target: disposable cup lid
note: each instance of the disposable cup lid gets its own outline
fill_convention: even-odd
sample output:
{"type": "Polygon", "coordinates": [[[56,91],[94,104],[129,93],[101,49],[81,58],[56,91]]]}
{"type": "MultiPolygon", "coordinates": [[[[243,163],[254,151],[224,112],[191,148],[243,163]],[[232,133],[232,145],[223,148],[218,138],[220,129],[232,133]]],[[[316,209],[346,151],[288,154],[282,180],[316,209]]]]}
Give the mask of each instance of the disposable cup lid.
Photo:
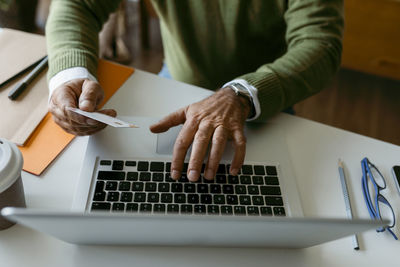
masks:
{"type": "Polygon", "coordinates": [[[9,142],[5,139],[0,138],[0,193],[4,191],[10,187],[20,176],[21,170],[22,170],[23,160],[21,153],[14,143],[9,142]]]}

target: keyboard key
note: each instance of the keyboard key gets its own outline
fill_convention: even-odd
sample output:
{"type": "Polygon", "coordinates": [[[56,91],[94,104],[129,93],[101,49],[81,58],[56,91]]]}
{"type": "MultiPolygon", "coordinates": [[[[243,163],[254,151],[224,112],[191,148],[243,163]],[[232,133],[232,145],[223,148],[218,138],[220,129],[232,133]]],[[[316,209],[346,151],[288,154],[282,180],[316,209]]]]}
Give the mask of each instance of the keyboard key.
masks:
{"type": "Polygon", "coordinates": [[[147,201],[151,203],[159,202],[159,197],[160,199],[159,193],[149,193],[148,196],[147,201]]]}
{"type": "Polygon", "coordinates": [[[129,192],[123,192],[121,193],[121,197],[120,201],[123,202],[131,202],[133,197],[133,193],[129,192]]]}
{"type": "Polygon", "coordinates": [[[267,175],[276,176],[277,174],[277,170],[275,166],[267,166],[265,167],[267,175]]]}
{"type": "Polygon", "coordinates": [[[253,205],[264,205],[264,201],[262,196],[252,196],[253,205]]]}
{"type": "Polygon", "coordinates": [[[233,185],[229,185],[229,184],[227,185],[223,185],[223,193],[226,194],[233,194],[233,185]]]}
{"type": "Polygon", "coordinates": [[[246,186],[242,185],[236,185],[235,188],[235,194],[247,194],[246,186]]]}
{"type": "Polygon", "coordinates": [[[181,213],[184,214],[192,214],[193,210],[193,209],[192,205],[181,205],[181,213]]]}
{"type": "Polygon", "coordinates": [[[259,212],[259,208],[257,207],[252,206],[248,206],[247,209],[247,214],[250,215],[257,215],[261,214],[259,212]]]}
{"type": "Polygon", "coordinates": [[[151,162],[150,165],[150,171],[155,172],[163,172],[164,170],[164,162],[151,162]]]}
{"type": "Polygon", "coordinates": [[[98,174],[97,179],[100,180],[124,180],[125,178],[125,172],[119,171],[99,171],[98,174]]]}
{"type": "Polygon", "coordinates": [[[184,163],[183,169],[182,172],[185,173],[186,173],[188,169],[188,165],[190,165],[188,163],[184,163]]]}
{"type": "Polygon", "coordinates": [[[244,215],[246,214],[246,210],[244,206],[234,206],[234,211],[235,215],[244,215]]]}
{"type": "Polygon", "coordinates": [[[260,209],[261,215],[266,216],[272,216],[272,208],[270,207],[260,207],[260,209]]]}
{"type": "Polygon", "coordinates": [[[165,204],[154,204],[153,211],[156,213],[164,213],[166,209],[165,204]]]}
{"type": "Polygon", "coordinates": [[[202,194],[200,198],[201,198],[201,204],[211,204],[212,202],[212,195],[208,194],[202,194]]]}
{"type": "Polygon", "coordinates": [[[207,184],[198,184],[197,187],[197,193],[209,193],[208,186],[207,184]]]}
{"type": "Polygon", "coordinates": [[[248,193],[252,195],[257,195],[259,194],[259,190],[258,186],[248,186],[248,193]]]}
{"type": "Polygon", "coordinates": [[[253,184],[260,185],[264,184],[264,181],[262,176],[252,176],[253,184]]]}
{"type": "Polygon", "coordinates": [[[283,201],[281,197],[265,197],[265,203],[266,205],[277,206],[283,206],[283,201]]]}
{"type": "Polygon", "coordinates": [[[97,181],[96,183],[95,192],[103,192],[104,187],[105,183],[104,181],[97,181]]]}
{"type": "Polygon", "coordinates": [[[114,160],[112,164],[112,170],[123,170],[124,162],[125,161],[115,160],[114,160]]]}
{"type": "Polygon", "coordinates": [[[108,166],[112,164],[111,160],[101,160],[100,163],[101,164],[99,165],[108,166]]]}
{"type": "Polygon", "coordinates": [[[210,187],[210,193],[217,194],[221,193],[222,189],[221,191],[221,185],[217,184],[211,184],[210,187]]]}
{"type": "Polygon", "coordinates": [[[274,207],[273,210],[275,216],[285,216],[286,214],[285,215],[285,211],[284,207],[274,207]]]}
{"type": "Polygon", "coordinates": [[[133,182],[132,185],[132,191],[143,191],[144,187],[144,183],[142,182],[133,182]]]}
{"type": "Polygon", "coordinates": [[[170,172],[171,166],[171,162],[167,162],[165,166],[165,170],[166,172],[170,172]]]}
{"type": "Polygon", "coordinates": [[[199,202],[199,195],[197,194],[188,194],[187,198],[187,202],[191,204],[198,204],[199,202]]]}
{"type": "Polygon", "coordinates": [[[241,175],[240,178],[240,183],[243,184],[251,184],[251,176],[243,175],[241,175]]]}
{"type": "Polygon", "coordinates": [[[106,190],[110,191],[114,191],[117,190],[118,182],[110,181],[109,180],[106,184],[106,190]]]}
{"type": "Polygon", "coordinates": [[[264,166],[259,165],[255,165],[254,168],[254,173],[257,175],[265,175],[265,173],[264,166]]]}
{"type": "Polygon", "coordinates": [[[242,165],[242,174],[247,174],[252,175],[253,173],[253,169],[251,165],[242,165]]]}
{"type": "Polygon", "coordinates": [[[221,214],[224,215],[231,215],[233,214],[233,210],[232,206],[221,206],[221,214]]]}
{"type": "Polygon", "coordinates": [[[170,173],[166,173],[165,176],[165,182],[177,182],[175,180],[171,178],[170,173]]]}
{"type": "Polygon", "coordinates": [[[139,208],[139,205],[136,203],[127,203],[126,206],[126,212],[137,212],[139,208]]]}
{"type": "Polygon", "coordinates": [[[101,202],[93,202],[91,208],[92,211],[97,210],[105,211],[109,211],[111,207],[111,203],[101,202]]]}
{"type": "Polygon", "coordinates": [[[183,185],[181,183],[175,182],[176,183],[172,183],[171,186],[171,192],[183,192],[183,185]]]}
{"type": "Polygon", "coordinates": [[[216,178],[210,179],[212,180],[208,179],[206,179],[203,175],[202,180],[202,182],[208,184],[214,183],[215,179],[216,178]]]}
{"type": "Polygon", "coordinates": [[[213,215],[219,215],[219,206],[215,205],[209,205],[207,208],[208,214],[213,215]]]}
{"type": "Polygon", "coordinates": [[[137,170],[140,171],[148,171],[149,165],[149,163],[145,161],[139,161],[138,163],[137,170]]]}
{"type": "Polygon", "coordinates": [[[125,166],[130,166],[131,167],[136,166],[136,161],[126,161],[125,164],[125,166]]]}
{"type": "Polygon", "coordinates": [[[162,194],[161,195],[161,202],[164,203],[172,203],[173,195],[169,193],[164,193],[162,194]]]}
{"type": "Polygon", "coordinates": [[[123,203],[113,203],[112,208],[113,211],[121,212],[125,210],[125,204],[123,203]]]}
{"type": "Polygon", "coordinates": [[[238,184],[239,182],[239,177],[237,176],[228,175],[228,183],[231,184],[238,184]]]}
{"type": "Polygon", "coordinates": [[[261,194],[264,195],[281,195],[281,192],[280,187],[276,186],[262,186],[260,187],[261,191],[261,194]]]}
{"type": "Polygon", "coordinates": [[[143,212],[151,212],[152,210],[152,206],[151,204],[143,203],[141,204],[140,205],[140,211],[143,212]]]}
{"type": "Polygon", "coordinates": [[[164,179],[164,174],[162,173],[156,172],[152,174],[152,181],[157,182],[162,182],[164,179]]]}
{"type": "Polygon", "coordinates": [[[150,181],[151,177],[151,173],[149,172],[141,172],[139,175],[139,180],[142,181],[150,181]]]}
{"type": "Polygon", "coordinates": [[[168,184],[170,183],[159,183],[158,186],[158,191],[161,192],[169,192],[170,185],[168,184]]]}
{"type": "Polygon", "coordinates": [[[188,183],[189,181],[186,174],[182,174],[179,180],[178,181],[182,183],[188,183]]]}
{"type": "Polygon", "coordinates": [[[121,191],[129,191],[131,187],[131,183],[129,182],[120,182],[119,185],[118,190],[121,191]]]}
{"type": "Polygon", "coordinates": [[[186,203],[186,195],[184,194],[175,194],[174,197],[174,202],[177,203],[186,203]]]}
{"type": "Polygon", "coordinates": [[[178,213],[179,211],[179,205],[175,204],[168,204],[167,207],[167,213],[178,213]]]}
{"type": "Polygon", "coordinates": [[[227,204],[236,205],[238,204],[238,196],[234,195],[228,195],[227,194],[226,199],[227,204]]]}
{"type": "Polygon", "coordinates": [[[265,176],[265,184],[270,185],[279,185],[278,177],[274,176],[265,176]]]}
{"type": "Polygon", "coordinates": [[[220,183],[223,184],[227,182],[227,180],[226,175],[216,175],[216,183],[220,183]]]}
{"type": "Polygon", "coordinates": [[[134,202],[145,202],[146,200],[146,194],[144,193],[135,193],[134,196],[134,202]]]}
{"type": "Polygon", "coordinates": [[[225,174],[227,173],[225,164],[219,164],[218,168],[216,173],[219,174],[225,174]]]}
{"type": "Polygon", "coordinates": [[[106,193],[104,192],[95,192],[93,197],[93,201],[104,201],[106,196],[106,193]]]}
{"type": "Polygon", "coordinates": [[[145,191],[148,192],[155,192],[157,188],[157,183],[147,182],[149,183],[145,183],[145,191]]]}
{"type": "Polygon", "coordinates": [[[120,193],[118,192],[109,192],[107,196],[107,201],[115,202],[119,200],[120,193]]]}
{"type": "Polygon", "coordinates": [[[195,184],[189,183],[191,184],[184,184],[184,192],[187,193],[195,193],[195,184]]]}
{"type": "Polygon", "coordinates": [[[206,206],[204,205],[194,205],[194,213],[199,214],[205,214],[206,212],[206,206]]]}
{"type": "Polygon", "coordinates": [[[240,204],[243,205],[251,205],[251,200],[250,196],[245,195],[243,196],[242,194],[240,197],[239,195],[240,204]]]}
{"type": "Polygon", "coordinates": [[[217,204],[225,204],[225,196],[223,195],[214,195],[214,203],[217,204]]]}
{"type": "Polygon", "coordinates": [[[137,172],[128,172],[127,175],[127,180],[130,181],[138,181],[138,177],[139,173],[137,172]]]}

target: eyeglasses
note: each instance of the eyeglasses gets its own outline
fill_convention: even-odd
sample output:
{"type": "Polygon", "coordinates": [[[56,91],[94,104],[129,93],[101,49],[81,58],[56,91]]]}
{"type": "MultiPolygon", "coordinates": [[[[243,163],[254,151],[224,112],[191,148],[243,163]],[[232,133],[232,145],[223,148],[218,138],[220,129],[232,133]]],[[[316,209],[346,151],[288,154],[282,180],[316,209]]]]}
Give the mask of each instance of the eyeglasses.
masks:
{"type": "Polygon", "coordinates": [[[392,229],[395,225],[395,215],[393,209],[391,205],[388,201],[380,192],[386,188],[386,182],[383,176],[376,166],[369,161],[368,158],[364,158],[361,162],[362,170],[362,189],[367,208],[369,212],[371,218],[377,220],[382,220],[382,214],[390,220],[390,225],[376,229],[377,232],[384,232],[386,229],[397,241],[398,239],[396,235],[392,229]],[[369,187],[372,183],[372,188],[369,187]]]}

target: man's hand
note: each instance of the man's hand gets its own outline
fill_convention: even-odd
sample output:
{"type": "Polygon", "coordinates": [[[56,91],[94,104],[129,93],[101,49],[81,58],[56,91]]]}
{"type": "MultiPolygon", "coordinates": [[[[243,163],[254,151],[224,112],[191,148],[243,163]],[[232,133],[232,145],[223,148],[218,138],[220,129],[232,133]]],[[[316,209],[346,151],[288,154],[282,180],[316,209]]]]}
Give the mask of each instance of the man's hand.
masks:
{"type": "Polygon", "coordinates": [[[188,179],[191,181],[197,181],[199,177],[208,146],[211,139],[211,147],[205,171],[205,178],[210,180],[214,178],[224,151],[227,140],[232,139],[235,147],[235,151],[229,172],[233,175],[237,174],[243,163],[245,156],[246,141],[243,130],[245,121],[251,109],[249,101],[242,97],[238,96],[229,88],[223,88],[211,96],[199,102],[190,105],[175,112],[170,114],[154,125],[150,126],[150,130],[155,133],[165,132],[170,128],[180,124],[184,124],[176,140],[173,151],[173,160],[171,166],[171,177],[174,179],[179,179],[181,175],[186,154],[189,147],[193,143],[188,170],[188,179]]]}
{"type": "Polygon", "coordinates": [[[77,108],[86,111],[91,112],[95,111],[115,117],[116,115],[116,111],[111,109],[106,109],[99,111],[97,109],[104,96],[104,91],[98,83],[93,81],[81,79],[75,79],[64,84],[55,89],[51,97],[49,104],[49,111],[52,113],[54,121],[67,132],[76,135],[90,135],[95,133],[106,127],[106,124],[90,119],[75,113],[67,109],[68,107],[77,108]]]}

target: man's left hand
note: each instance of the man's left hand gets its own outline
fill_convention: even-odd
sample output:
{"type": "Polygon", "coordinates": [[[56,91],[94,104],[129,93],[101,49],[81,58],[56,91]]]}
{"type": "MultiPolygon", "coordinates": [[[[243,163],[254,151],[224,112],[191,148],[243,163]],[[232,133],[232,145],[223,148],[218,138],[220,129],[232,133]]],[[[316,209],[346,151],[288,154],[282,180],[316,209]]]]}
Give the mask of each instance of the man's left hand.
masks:
{"type": "Polygon", "coordinates": [[[207,98],[201,101],[191,104],[172,113],[165,117],[157,123],[149,127],[153,133],[166,132],[169,128],[182,124],[184,124],[175,142],[171,167],[171,177],[176,180],[180,178],[183,169],[184,161],[188,149],[193,142],[187,174],[190,181],[197,181],[200,175],[203,162],[206,156],[208,145],[211,140],[211,146],[207,163],[204,175],[206,179],[210,180],[214,178],[224,151],[227,140],[232,139],[234,144],[235,153],[229,171],[231,175],[237,175],[244,161],[246,148],[246,140],[243,129],[245,121],[251,110],[251,105],[249,101],[243,97],[236,95],[234,91],[229,88],[223,88],[207,98]]]}

